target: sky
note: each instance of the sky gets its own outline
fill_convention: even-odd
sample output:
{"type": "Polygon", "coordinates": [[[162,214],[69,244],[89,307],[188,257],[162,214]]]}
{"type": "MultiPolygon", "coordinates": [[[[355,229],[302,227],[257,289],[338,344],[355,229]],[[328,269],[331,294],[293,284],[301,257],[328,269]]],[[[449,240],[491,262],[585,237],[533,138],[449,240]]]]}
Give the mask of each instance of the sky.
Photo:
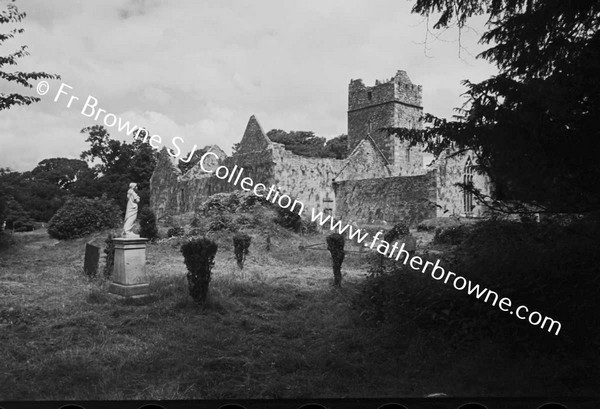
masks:
{"type": "MultiPolygon", "coordinates": [[[[20,60],[17,67],[3,67],[3,71],[41,71],[61,75],[61,80],[48,80],[48,91],[37,104],[0,111],[0,166],[20,171],[30,170],[45,158],[60,157],[77,158],[88,146],[80,129],[112,120],[108,113],[160,135],[163,145],[170,147],[172,138],[180,137],[183,152],[215,143],[230,154],[232,145],[240,140],[250,116],[255,115],[265,131],[272,129],[311,131],[328,139],[347,132],[348,83],[361,77],[367,86],[392,77],[400,69],[407,72],[413,83],[423,85],[423,111],[449,118],[464,101],[462,80],[480,81],[496,73],[495,67],[475,56],[487,47],[477,43],[484,29],[483,18],[472,20],[459,36],[457,28],[441,32],[431,29],[433,22],[410,12],[414,2],[406,0],[199,0],[193,1],[127,0],[82,1],[72,0],[17,0],[16,5],[28,15],[18,26],[25,29],[24,33],[0,45],[0,56],[4,56],[27,44],[30,55],[20,60]],[[97,101],[94,114],[104,109],[96,119],[81,113],[89,96],[97,101]],[[62,84],[66,94],[56,96],[62,84]]],[[[38,81],[32,81],[32,90],[0,80],[0,91],[36,96],[38,81]]],[[[133,139],[115,127],[107,127],[112,138],[129,141],[133,139]]],[[[0,24],[0,32],[6,33],[11,26],[0,24]]],[[[0,0],[0,6],[3,10],[7,0],[0,0]]]]}

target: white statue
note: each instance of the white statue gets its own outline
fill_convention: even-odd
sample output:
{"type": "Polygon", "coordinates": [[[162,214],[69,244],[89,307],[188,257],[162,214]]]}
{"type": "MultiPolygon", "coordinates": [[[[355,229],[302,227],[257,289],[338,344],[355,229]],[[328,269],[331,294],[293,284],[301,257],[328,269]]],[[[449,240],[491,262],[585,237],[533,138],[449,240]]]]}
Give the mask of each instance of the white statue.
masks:
{"type": "Polygon", "coordinates": [[[136,194],[137,187],[137,183],[129,183],[129,189],[127,195],[128,200],[126,208],[123,231],[123,237],[141,237],[132,231],[137,216],[138,204],[141,198],[136,194]]]}

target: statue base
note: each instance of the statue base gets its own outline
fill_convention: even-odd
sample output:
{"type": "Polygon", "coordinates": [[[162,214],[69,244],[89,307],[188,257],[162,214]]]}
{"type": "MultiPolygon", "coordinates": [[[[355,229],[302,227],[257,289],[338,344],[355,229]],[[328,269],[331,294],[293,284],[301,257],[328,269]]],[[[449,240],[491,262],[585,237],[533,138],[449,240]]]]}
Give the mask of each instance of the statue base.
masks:
{"type": "Polygon", "coordinates": [[[115,248],[114,263],[112,278],[108,291],[112,294],[127,298],[137,298],[147,296],[150,292],[149,285],[147,282],[145,265],[146,263],[146,244],[149,239],[137,237],[122,237],[113,239],[115,248]]]}

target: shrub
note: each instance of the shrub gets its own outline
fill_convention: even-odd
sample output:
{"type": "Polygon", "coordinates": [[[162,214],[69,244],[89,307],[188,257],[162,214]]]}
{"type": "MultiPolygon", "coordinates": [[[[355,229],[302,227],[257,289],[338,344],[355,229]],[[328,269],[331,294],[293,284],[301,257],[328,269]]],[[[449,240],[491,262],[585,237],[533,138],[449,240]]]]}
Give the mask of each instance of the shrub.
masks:
{"type": "Polygon", "coordinates": [[[302,233],[305,234],[314,234],[318,232],[319,231],[318,224],[315,222],[307,220],[302,220],[302,233]]]}
{"type": "Polygon", "coordinates": [[[211,270],[214,264],[214,260],[218,247],[215,242],[205,238],[199,238],[190,240],[182,245],[181,250],[184,257],[184,261],[188,271],[187,278],[190,296],[198,303],[204,303],[207,298],[209,285],[211,278],[211,270]]]}
{"type": "Polygon", "coordinates": [[[104,252],[106,255],[106,259],[103,273],[106,278],[110,278],[112,274],[114,265],[114,260],[115,248],[113,240],[115,236],[111,232],[105,240],[106,246],[104,252]]]}
{"type": "Polygon", "coordinates": [[[295,232],[301,232],[303,225],[301,217],[296,213],[286,208],[285,209],[279,206],[275,205],[277,214],[277,216],[274,221],[281,226],[287,229],[291,230],[295,232]]]}
{"type": "Polygon", "coordinates": [[[209,223],[208,228],[209,231],[219,231],[227,229],[231,226],[231,217],[223,215],[218,215],[214,220],[209,223]]]}
{"type": "Polygon", "coordinates": [[[170,238],[171,237],[180,237],[184,235],[185,233],[185,231],[183,227],[179,226],[176,226],[169,228],[167,232],[167,236],[170,238]]]}
{"type": "Polygon", "coordinates": [[[249,247],[251,243],[251,237],[244,233],[238,233],[233,236],[234,251],[238,267],[241,269],[243,269],[244,262],[246,257],[249,252],[249,247]]]}
{"type": "MultiPolygon", "coordinates": [[[[578,340],[585,339],[591,344],[600,342],[600,321],[596,312],[600,308],[598,270],[600,255],[597,250],[597,235],[600,227],[589,220],[565,226],[549,223],[526,224],[514,221],[491,221],[478,222],[463,232],[464,236],[459,244],[440,259],[440,266],[471,281],[475,285],[494,291],[500,297],[511,298],[513,310],[520,305],[527,305],[530,312],[539,311],[541,315],[560,321],[562,326],[559,336],[555,336],[556,326],[550,334],[546,328],[535,327],[498,308],[498,302],[493,306],[494,295],[490,294],[488,303],[462,291],[458,291],[451,285],[432,279],[431,274],[421,274],[400,263],[390,266],[379,276],[372,275],[367,278],[354,304],[360,308],[361,316],[369,321],[386,322],[394,328],[409,322],[416,328],[436,331],[436,336],[444,336],[447,340],[465,345],[469,341],[476,342],[484,336],[506,343],[515,348],[521,347],[551,353],[568,354],[575,350],[578,340]]],[[[435,263],[436,259],[422,258],[424,263],[428,261],[435,263]]]]}
{"type": "Polygon", "coordinates": [[[63,205],[50,220],[48,226],[48,232],[51,237],[62,240],[82,237],[96,231],[118,227],[122,222],[122,213],[114,201],[103,196],[102,198],[98,198],[92,199],[79,197],[73,198],[63,205]]]}
{"type": "Polygon", "coordinates": [[[154,213],[148,206],[144,206],[141,210],[138,216],[140,227],[140,236],[148,239],[152,241],[158,238],[158,230],[156,224],[156,217],[154,213]]]}
{"type": "Polygon", "coordinates": [[[439,244],[444,244],[457,245],[462,243],[469,235],[472,229],[472,225],[457,225],[455,226],[445,227],[441,227],[436,229],[434,239],[434,243],[439,244]]]}
{"type": "Polygon", "coordinates": [[[398,238],[406,236],[410,233],[409,229],[405,223],[402,222],[397,224],[394,227],[384,234],[384,240],[389,243],[393,243],[398,238]]]}
{"type": "Polygon", "coordinates": [[[330,253],[331,253],[333,269],[334,281],[334,286],[341,286],[341,266],[345,256],[344,247],[345,241],[343,236],[338,233],[332,233],[326,239],[327,243],[327,247],[330,253]]]}
{"type": "Polygon", "coordinates": [[[188,236],[198,236],[202,235],[202,230],[198,228],[193,228],[189,231],[188,236]]]}

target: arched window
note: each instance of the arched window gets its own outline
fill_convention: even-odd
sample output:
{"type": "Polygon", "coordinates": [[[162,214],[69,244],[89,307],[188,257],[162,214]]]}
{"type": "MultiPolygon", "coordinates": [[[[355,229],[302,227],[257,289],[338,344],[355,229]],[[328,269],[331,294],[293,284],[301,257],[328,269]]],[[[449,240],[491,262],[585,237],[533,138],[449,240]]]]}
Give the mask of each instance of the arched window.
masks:
{"type": "MultiPolygon", "coordinates": [[[[465,216],[470,217],[472,216],[473,204],[473,195],[471,191],[463,190],[463,200],[464,212],[465,216]]],[[[473,182],[473,174],[474,172],[472,162],[469,156],[465,165],[463,177],[463,184],[467,186],[472,186],[473,182]]]]}

